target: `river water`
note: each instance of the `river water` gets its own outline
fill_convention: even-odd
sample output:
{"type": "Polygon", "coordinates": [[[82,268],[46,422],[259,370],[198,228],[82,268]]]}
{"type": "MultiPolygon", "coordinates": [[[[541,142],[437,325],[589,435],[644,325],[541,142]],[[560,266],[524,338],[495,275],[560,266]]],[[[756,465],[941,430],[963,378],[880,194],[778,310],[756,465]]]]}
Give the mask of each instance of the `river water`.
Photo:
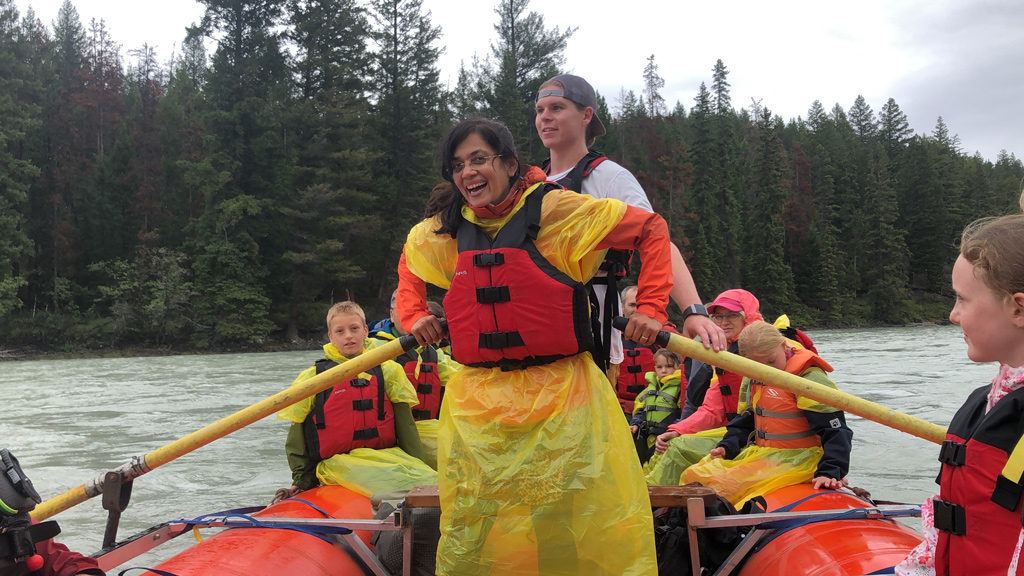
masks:
{"type": "MultiPolygon", "coordinates": [[[[300,352],[202,355],[144,358],[16,361],[0,362],[0,389],[5,394],[4,417],[0,422],[0,439],[16,456],[44,499],[52,498],[132,459],[151,451],[281,390],[303,369],[319,357],[318,351],[300,352]]],[[[810,331],[820,352],[836,369],[832,376],[843,391],[945,426],[972,389],[991,380],[998,367],[969,362],[960,330],[955,326],[919,326],[895,328],[810,331]]],[[[135,480],[131,503],[121,518],[119,539],[166,520],[192,517],[224,509],[268,503],[275,489],[291,484],[283,448],[287,424],[269,417],[156,469],[135,480]]],[[[855,434],[849,482],[869,490],[876,499],[919,503],[935,489],[938,445],[851,415],[847,418],[855,434]]],[[[97,497],[55,516],[64,531],[57,539],[86,554],[100,548],[106,516],[97,497]]],[[[152,565],[193,541],[187,534],[130,565],[152,565]]]]}

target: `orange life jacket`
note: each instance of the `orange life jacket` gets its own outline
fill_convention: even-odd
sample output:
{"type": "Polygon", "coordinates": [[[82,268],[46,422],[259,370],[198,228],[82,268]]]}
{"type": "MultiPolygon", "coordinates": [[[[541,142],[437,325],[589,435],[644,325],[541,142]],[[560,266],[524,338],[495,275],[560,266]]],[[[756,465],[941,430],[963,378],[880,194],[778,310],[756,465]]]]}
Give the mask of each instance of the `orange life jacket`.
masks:
{"type": "MultiPolygon", "coordinates": [[[[791,449],[821,446],[820,438],[810,427],[803,411],[798,407],[796,394],[754,380],[750,380],[748,384],[746,400],[754,412],[755,434],[754,442],[759,446],[791,449]]],[[[793,349],[793,355],[787,360],[785,371],[792,374],[802,375],[812,367],[817,367],[827,372],[833,371],[833,367],[818,355],[806,349],[793,349]]]]}

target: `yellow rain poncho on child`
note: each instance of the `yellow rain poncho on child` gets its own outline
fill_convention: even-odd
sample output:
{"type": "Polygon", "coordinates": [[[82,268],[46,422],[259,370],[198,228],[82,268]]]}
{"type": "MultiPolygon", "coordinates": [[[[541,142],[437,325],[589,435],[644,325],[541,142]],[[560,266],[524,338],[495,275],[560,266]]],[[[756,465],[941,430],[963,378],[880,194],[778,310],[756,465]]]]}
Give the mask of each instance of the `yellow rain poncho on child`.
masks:
{"type": "Polygon", "coordinates": [[[665,485],[672,486],[684,484],[681,478],[685,470],[705,457],[722,439],[726,431],[726,427],[721,427],[690,434],[684,434],[669,441],[667,450],[662,454],[654,453],[644,467],[646,484],[651,485],[665,485]]]}
{"type": "MultiPolygon", "coordinates": [[[[437,482],[436,472],[417,456],[422,455],[418,438],[407,438],[416,435],[416,425],[410,421],[403,427],[396,417],[396,430],[400,443],[416,454],[408,453],[398,446],[381,449],[359,448],[321,460],[315,466],[316,479],[322,484],[343,486],[368,497],[374,494],[407,490],[419,485],[431,485],[437,482]]],[[[297,468],[301,463],[318,460],[317,454],[308,454],[302,434],[302,425],[313,408],[314,397],[309,397],[279,411],[276,418],[293,422],[286,445],[295,484],[304,489],[311,487],[310,480],[298,480],[297,468]]],[[[381,364],[387,398],[394,404],[416,404],[419,398],[400,365],[390,361],[381,364]]],[[[323,345],[325,357],[340,364],[347,360],[332,343],[323,345]]],[[[316,367],[312,366],[300,373],[291,386],[296,385],[316,374],[316,367]]]]}
{"type": "MultiPolygon", "coordinates": [[[[848,471],[852,437],[852,431],[847,427],[843,413],[813,400],[795,395],[780,389],[744,378],[739,395],[747,407],[742,414],[730,422],[725,436],[718,446],[724,448],[726,458],[707,457],[683,472],[683,483],[698,482],[713,489],[739,509],[748,499],[782,487],[810,481],[819,475],[841,481],[848,471]],[[754,438],[754,443],[747,444],[749,436],[754,438]]],[[[828,363],[809,350],[787,347],[786,371],[832,388],[838,388],[824,373],[832,370],[828,363]]]]}
{"type": "MultiPolygon", "coordinates": [[[[437,437],[439,426],[438,418],[429,418],[415,421],[418,431],[423,453],[423,461],[436,471],[437,465],[437,437]]],[[[463,367],[456,362],[442,349],[436,347],[437,361],[437,374],[443,388],[452,377],[456,373],[463,367]]],[[[394,338],[394,336],[378,334],[366,341],[375,347],[379,346],[394,338]]],[[[413,370],[417,371],[420,369],[422,360],[421,354],[424,347],[420,346],[413,350],[420,359],[413,370]]],[[[414,372],[413,377],[419,374],[414,372]]],[[[414,381],[411,376],[410,381],[414,381]]]]}
{"type": "MultiPolygon", "coordinates": [[[[465,366],[449,381],[440,419],[438,465],[442,516],[437,571],[438,575],[511,574],[651,575],[656,573],[651,509],[632,441],[610,382],[586,352],[541,365],[509,370],[465,366]]],[[[655,220],[637,221],[654,215],[628,208],[616,200],[601,200],[562,190],[550,190],[543,199],[539,233],[534,244],[542,256],[571,279],[584,282],[591,278],[606,248],[614,229],[616,238],[630,230],[640,244],[625,247],[639,249],[645,265],[640,280],[643,313],[661,321],[671,283],[664,270],[648,270],[647,264],[663,261],[667,271],[667,230],[655,220]],[[665,242],[663,254],[660,246],[644,256],[654,242],[665,242]]],[[[410,230],[399,271],[398,308],[403,325],[411,326],[426,313],[424,281],[448,290],[458,261],[457,242],[450,236],[436,234],[440,220],[432,217],[410,230]]],[[[506,217],[485,221],[465,207],[462,214],[492,238],[538,187],[530,187],[506,217]]],[[[456,361],[460,360],[458,348],[452,346],[456,361]]]]}

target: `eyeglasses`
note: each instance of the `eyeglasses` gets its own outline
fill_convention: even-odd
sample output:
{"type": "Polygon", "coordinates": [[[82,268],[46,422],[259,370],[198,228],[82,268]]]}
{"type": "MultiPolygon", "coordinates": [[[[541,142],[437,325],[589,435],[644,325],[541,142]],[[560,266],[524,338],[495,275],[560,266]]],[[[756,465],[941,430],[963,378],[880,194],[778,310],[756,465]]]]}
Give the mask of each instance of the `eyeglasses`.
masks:
{"type": "Polygon", "coordinates": [[[741,312],[730,312],[728,313],[722,313],[710,314],[709,316],[714,322],[731,321],[743,315],[741,312]]]}
{"type": "MultiPolygon", "coordinates": [[[[495,158],[503,156],[500,154],[494,154],[496,155],[484,156],[475,156],[469,159],[468,165],[475,170],[479,169],[487,163],[495,158]]],[[[452,174],[453,176],[461,173],[467,165],[466,162],[457,161],[452,163],[451,168],[452,174]]]]}

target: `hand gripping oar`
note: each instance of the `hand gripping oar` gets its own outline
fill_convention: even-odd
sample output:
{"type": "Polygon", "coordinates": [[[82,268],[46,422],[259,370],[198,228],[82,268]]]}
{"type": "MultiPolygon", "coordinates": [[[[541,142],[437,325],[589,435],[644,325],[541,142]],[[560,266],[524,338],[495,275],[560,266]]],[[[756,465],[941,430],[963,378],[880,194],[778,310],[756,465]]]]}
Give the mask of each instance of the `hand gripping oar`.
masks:
{"type": "MultiPolygon", "coordinates": [[[[113,471],[121,476],[123,482],[127,482],[177,458],[244,427],[297,402],[395,357],[416,346],[415,336],[407,335],[365,352],[351,359],[234,413],[142,456],[137,456],[113,471]]],[[[43,502],[30,513],[33,519],[41,521],[100,494],[107,474],[105,474],[93,480],[43,502]]]]}
{"type": "MultiPolygon", "coordinates": [[[[718,352],[706,348],[699,342],[661,330],[655,340],[655,344],[669,349],[685,357],[689,356],[701,361],[750,378],[844,411],[879,423],[938,444],[945,440],[946,429],[935,424],[844,392],[834,389],[770,366],[724,351],[718,352]]],[[[628,320],[622,317],[617,317],[613,322],[617,329],[624,330],[628,320]]]]}

